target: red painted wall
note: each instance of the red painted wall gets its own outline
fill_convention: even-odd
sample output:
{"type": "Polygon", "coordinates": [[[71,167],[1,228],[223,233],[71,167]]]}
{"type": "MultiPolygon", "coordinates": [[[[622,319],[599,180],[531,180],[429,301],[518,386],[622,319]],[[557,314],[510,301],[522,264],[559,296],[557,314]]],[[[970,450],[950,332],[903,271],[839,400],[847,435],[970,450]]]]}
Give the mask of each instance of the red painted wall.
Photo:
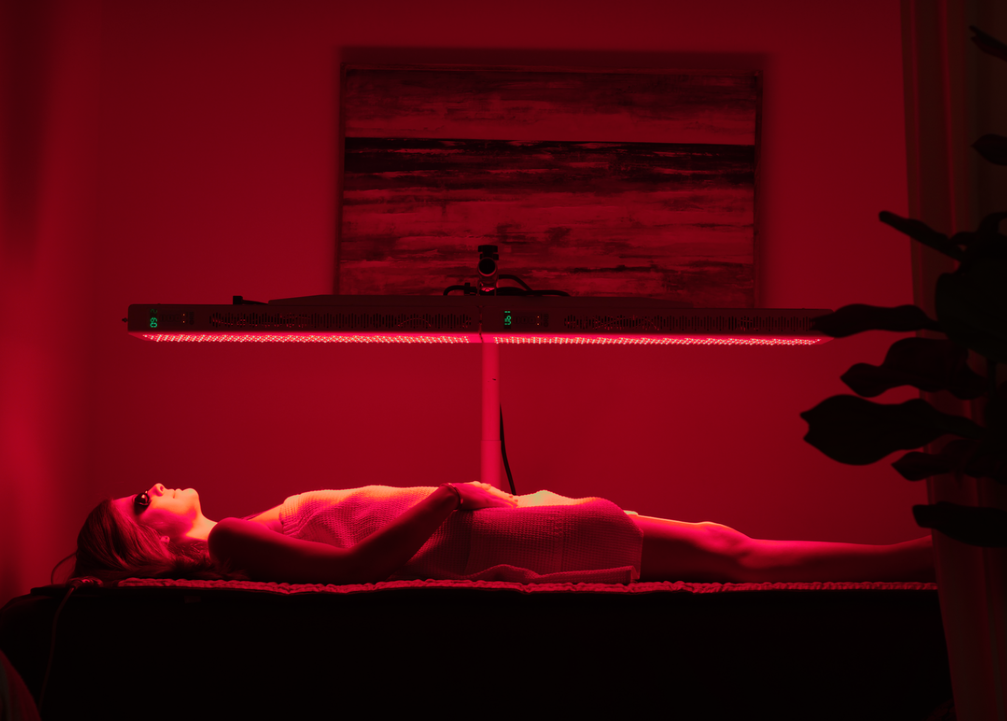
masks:
{"type": "MultiPolygon", "coordinates": [[[[4,305],[31,298],[43,316],[2,318],[1,600],[46,582],[52,563],[71,551],[81,518],[101,497],[139,492],[155,483],[199,489],[210,518],[251,513],[302,490],[378,483],[420,485],[477,478],[479,455],[479,348],[162,347],[129,338],[120,320],[131,302],[228,302],[235,293],[257,300],[332,292],[337,231],[339,64],[345,62],[528,64],[604,67],[758,68],[765,71],[760,195],[760,296],[765,307],[836,307],[853,302],[893,305],[911,302],[909,241],[875,220],[882,208],[905,214],[906,194],[898,2],[867,0],[832,4],[747,0],[470,3],[205,0],[56,2],[53,15],[22,13],[24,66],[42,95],[19,105],[8,91],[4,111],[40,120],[5,125],[8,154],[26,136],[28,178],[5,173],[5,228],[1,276],[4,305]],[[34,199],[27,228],[11,223],[23,195],[34,199]]],[[[716,520],[755,536],[888,543],[920,535],[909,508],[926,494],[885,465],[849,467],[834,463],[801,441],[806,429],[798,414],[844,388],[838,376],[855,361],[880,362],[890,338],[879,334],[809,349],[721,348],[503,348],[502,387],[509,455],[519,493],[546,488],[571,496],[600,495],[636,511],[691,521],[716,520]]]]}

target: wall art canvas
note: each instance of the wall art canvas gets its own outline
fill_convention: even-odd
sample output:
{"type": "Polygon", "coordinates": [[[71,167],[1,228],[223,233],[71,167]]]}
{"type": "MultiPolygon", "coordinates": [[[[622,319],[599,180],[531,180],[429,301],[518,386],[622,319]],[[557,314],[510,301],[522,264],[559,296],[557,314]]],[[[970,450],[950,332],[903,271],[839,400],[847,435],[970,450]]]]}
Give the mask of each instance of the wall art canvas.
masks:
{"type": "Polygon", "coordinates": [[[440,295],[447,286],[474,282],[478,245],[498,245],[500,272],[519,275],[534,289],[562,290],[580,296],[641,296],[676,301],[690,307],[755,307],[756,216],[761,85],[759,72],[689,71],[596,71],[538,68],[450,66],[348,66],[343,66],[341,115],[343,152],[339,293],[440,295]]]}

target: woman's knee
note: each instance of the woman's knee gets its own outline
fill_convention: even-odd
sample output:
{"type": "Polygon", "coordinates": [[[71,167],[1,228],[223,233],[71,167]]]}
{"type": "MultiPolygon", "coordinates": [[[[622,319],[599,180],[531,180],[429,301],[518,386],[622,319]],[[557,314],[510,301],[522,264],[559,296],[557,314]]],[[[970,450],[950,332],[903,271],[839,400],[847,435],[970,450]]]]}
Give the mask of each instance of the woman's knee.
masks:
{"type": "Polygon", "coordinates": [[[729,558],[741,559],[748,552],[752,539],[737,530],[719,523],[703,522],[697,525],[701,527],[705,537],[704,542],[707,547],[729,558]]]}
{"type": "Polygon", "coordinates": [[[644,554],[644,575],[650,580],[716,581],[727,582],[744,580],[744,560],[749,551],[750,539],[742,533],[721,524],[707,522],[701,523],[670,522],[659,519],[645,519],[643,525],[645,533],[644,554]],[[659,520],[658,524],[650,525],[649,520],[659,520]]]}
{"type": "Polygon", "coordinates": [[[701,528],[703,537],[702,545],[715,561],[722,582],[747,582],[752,579],[748,567],[748,560],[753,548],[753,539],[735,529],[718,523],[705,522],[698,524],[701,528]]]}

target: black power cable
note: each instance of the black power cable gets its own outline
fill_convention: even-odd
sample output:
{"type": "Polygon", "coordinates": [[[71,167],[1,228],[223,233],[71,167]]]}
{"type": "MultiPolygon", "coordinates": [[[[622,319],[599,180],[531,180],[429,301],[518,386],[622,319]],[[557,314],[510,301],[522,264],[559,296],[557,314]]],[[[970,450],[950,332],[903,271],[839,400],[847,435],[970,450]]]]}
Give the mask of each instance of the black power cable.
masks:
{"type": "Polygon", "coordinates": [[[570,297],[568,292],[556,290],[534,290],[516,275],[506,274],[500,274],[497,278],[515,281],[523,287],[503,286],[496,286],[492,291],[481,292],[474,286],[469,284],[448,286],[443,292],[444,296],[456,291],[461,291],[466,295],[489,295],[512,296],[539,296],[552,295],[570,297]]]}
{"type": "Polygon", "coordinates": [[[500,427],[501,453],[504,466],[508,479],[512,495],[517,495],[510,467],[507,458],[504,439],[504,424],[502,410],[502,405],[500,408],[500,427]]]}
{"type": "Polygon", "coordinates": [[[464,295],[477,295],[477,289],[469,283],[467,282],[463,285],[458,285],[450,286],[443,291],[443,295],[447,295],[456,290],[461,290],[464,295]]]}
{"type": "Polygon", "coordinates": [[[67,591],[54,614],[51,632],[50,647],[47,665],[44,674],[37,706],[40,717],[42,713],[46,690],[53,665],[56,637],[57,624],[60,614],[73,592],[84,585],[101,585],[100,580],[92,577],[72,578],[67,585],[67,591]]]}

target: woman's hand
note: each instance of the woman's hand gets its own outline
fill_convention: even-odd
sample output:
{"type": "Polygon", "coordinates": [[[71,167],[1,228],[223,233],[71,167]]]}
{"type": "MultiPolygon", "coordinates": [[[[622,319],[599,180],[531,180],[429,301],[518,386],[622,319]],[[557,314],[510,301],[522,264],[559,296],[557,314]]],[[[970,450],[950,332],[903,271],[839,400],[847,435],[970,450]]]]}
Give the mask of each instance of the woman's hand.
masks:
{"type": "Polygon", "coordinates": [[[477,510],[487,508],[512,508],[517,506],[517,501],[513,496],[483,483],[461,483],[452,485],[457,490],[462,501],[461,510],[477,510]]]}

